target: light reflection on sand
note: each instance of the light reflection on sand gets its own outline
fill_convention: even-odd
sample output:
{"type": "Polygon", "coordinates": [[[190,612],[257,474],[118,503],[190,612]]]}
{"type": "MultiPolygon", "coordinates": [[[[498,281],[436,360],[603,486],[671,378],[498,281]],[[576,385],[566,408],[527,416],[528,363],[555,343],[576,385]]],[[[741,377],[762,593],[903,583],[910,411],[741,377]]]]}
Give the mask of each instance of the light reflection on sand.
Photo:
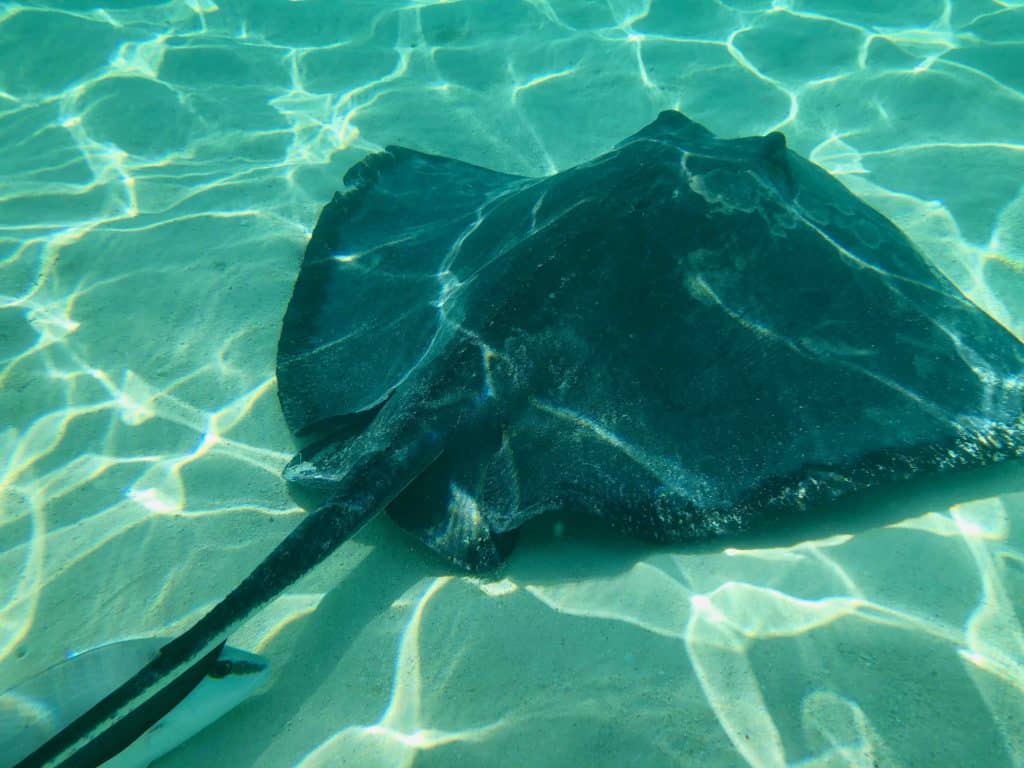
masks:
{"type": "MultiPolygon", "coordinates": [[[[278,326],[311,224],[346,168],[365,153],[396,142],[517,173],[546,174],[595,156],[666,108],[680,108],[724,137],[784,130],[790,142],[900,224],[967,294],[1024,339],[1024,110],[1021,5],[1009,2],[870,4],[695,1],[676,14],[669,3],[608,1],[289,3],[247,9],[191,1],[114,9],[0,5],[0,471],[0,688],[47,666],[66,652],[125,636],[179,630],[207,609],[280,539],[300,512],[279,478],[293,447],[277,410],[273,365],[278,326]]],[[[720,553],[565,545],[523,549],[494,581],[451,576],[382,522],[351,543],[329,565],[256,616],[232,643],[268,652],[280,675],[271,690],[161,763],[195,766],[212,752],[239,765],[408,765],[428,757],[500,765],[627,764],[795,765],[1002,764],[1024,761],[1024,638],[1019,607],[1024,599],[1024,499],[1008,492],[910,514],[895,526],[783,547],[730,549],[720,553]]]]}

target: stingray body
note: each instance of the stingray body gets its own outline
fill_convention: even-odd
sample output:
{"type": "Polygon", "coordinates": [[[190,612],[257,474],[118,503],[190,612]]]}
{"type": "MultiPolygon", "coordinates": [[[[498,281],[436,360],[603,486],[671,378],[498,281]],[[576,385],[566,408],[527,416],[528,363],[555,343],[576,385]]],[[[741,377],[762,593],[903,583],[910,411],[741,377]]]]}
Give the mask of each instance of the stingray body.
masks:
{"type": "Polygon", "coordinates": [[[465,569],[492,569],[508,553],[515,530],[542,511],[568,509],[599,515],[625,532],[660,541],[704,539],[764,526],[858,490],[926,473],[994,462],[1024,454],[1022,345],[929,265],[895,226],[816,166],[788,150],[781,135],[723,141],[677,112],[670,112],[591,162],[543,179],[521,178],[397,147],[368,157],[347,172],[346,189],[324,209],[309,244],[283,325],[278,354],[279,399],[294,433],[314,437],[284,471],[289,481],[323,490],[329,498],[208,615],[162,650],[160,657],[22,765],[74,764],[76,751],[204,657],[235,625],[329,555],[371,516],[384,509],[436,551],[465,569]]]}
{"type": "Polygon", "coordinates": [[[675,111],[667,114],[596,161],[537,182],[400,149],[370,158],[348,174],[350,189],[325,209],[300,274],[281,336],[278,373],[283,411],[295,432],[319,427],[327,436],[300,454],[285,471],[297,483],[343,488],[350,468],[379,451],[420,450],[402,481],[411,483],[390,505],[391,514],[436,550],[466,568],[491,568],[500,561],[512,532],[541,511],[570,507],[592,513],[647,539],[677,541],[728,534],[767,523],[860,488],[927,471],[992,460],[1020,451],[1021,346],[931,267],[896,228],[819,168],[788,151],[781,135],[724,142],[675,111]],[[355,413],[374,420],[352,431],[355,413]]]}

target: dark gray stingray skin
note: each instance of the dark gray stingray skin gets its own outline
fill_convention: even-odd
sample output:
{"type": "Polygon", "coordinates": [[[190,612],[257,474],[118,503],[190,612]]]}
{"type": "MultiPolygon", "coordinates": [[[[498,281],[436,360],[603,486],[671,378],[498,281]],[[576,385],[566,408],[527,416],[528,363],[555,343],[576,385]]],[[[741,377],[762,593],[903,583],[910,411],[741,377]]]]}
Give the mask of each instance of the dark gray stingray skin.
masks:
{"type": "Polygon", "coordinates": [[[773,524],[851,492],[929,472],[986,464],[1024,454],[1022,345],[934,270],[895,227],[822,170],[788,150],[781,135],[723,141],[677,112],[665,112],[652,124],[593,161],[547,178],[528,180],[397,147],[368,157],[347,172],[346,190],[325,207],[307,249],[282,329],[278,358],[279,397],[290,428],[314,439],[284,471],[288,480],[326,491],[329,500],[310,515],[212,611],[161,651],[160,657],[18,766],[92,766],[174,699],[175,682],[201,672],[216,647],[237,624],[327,557],[370,517],[384,509],[439,553],[468,570],[493,568],[506,555],[515,529],[542,511],[564,509],[599,515],[626,532],[660,541],[707,539],[773,524]]]}
{"type": "Polygon", "coordinates": [[[366,452],[395,444],[396,426],[412,418],[437,437],[441,452],[389,506],[394,518],[464,568],[491,568],[501,560],[506,535],[542,511],[569,507],[595,514],[634,534],[665,542],[733,534],[857,490],[919,473],[993,461],[1021,453],[1022,346],[929,265],[896,227],[816,166],[787,150],[782,135],[723,141],[677,112],[668,113],[593,162],[541,180],[506,176],[456,161],[396,148],[366,159],[346,175],[347,191],[325,208],[308,250],[282,330],[277,363],[281,403],[291,429],[327,434],[288,465],[287,479],[331,490],[366,452]]]}

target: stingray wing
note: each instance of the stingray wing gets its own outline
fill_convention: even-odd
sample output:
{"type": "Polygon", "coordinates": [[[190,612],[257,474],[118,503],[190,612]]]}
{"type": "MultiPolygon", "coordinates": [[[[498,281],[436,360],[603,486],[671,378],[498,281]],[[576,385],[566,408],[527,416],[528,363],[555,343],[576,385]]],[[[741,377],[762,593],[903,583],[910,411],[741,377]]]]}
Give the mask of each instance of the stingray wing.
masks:
{"type": "MultiPolygon", "coordinates": [[[[298,434],[322,422],[353,414],[372,413],[423,358],[440,326],[439,305],[448,291],[446,265],[453,258],[461,238],[496,200],[529,181],[462,162],[391,146],[383,153],[371,155],[349,170],[345,177],[346,191],[337,195],[323,210],[307,249],[283,323],[278,349],[277,372],[281,406],[290,428],[298,434]]],[[[350,423],[357,428],[365,421],[355,417],[350,423]]]]}

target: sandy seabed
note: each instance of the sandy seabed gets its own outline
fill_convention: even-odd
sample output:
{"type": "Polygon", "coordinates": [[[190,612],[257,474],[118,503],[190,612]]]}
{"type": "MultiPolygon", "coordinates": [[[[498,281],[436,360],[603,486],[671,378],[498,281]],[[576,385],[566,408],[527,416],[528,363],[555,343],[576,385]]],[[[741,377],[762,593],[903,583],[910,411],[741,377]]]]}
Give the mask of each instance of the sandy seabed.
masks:
{"type": "MultiPolygon", "coordinates": [[[[279,476],[294,447],[278,410],[273,374],[278,329],[310,228],[347,167],[368,152],[393,142],[515,173],[542,175],[594,157],[668,107],[680,109],[724,137],[784,131],[792,147],[825,167],[899,224],[961,289],[1024,339],[1024,7],[1012,2],[793,2],[773,10],[767,0],[668,2],[508,2],[243,3],[220,9],[209,0],[152,4],[122,0],[101,11],[73,2],[0,8],[0,465],[0,690],[77,651],[115,639],[182,630],[239,581],[302,516],[279,476]]],[[[656,766],[1012,766],[1024,763],[1024,469],[1018,465],[873,496],[863,504],[887,524],[782,547],[763,542],[726,551],[648,547],[553,519],[532,525],[505,569],[486,580],[455,574],[381,518],[232,637],[233,644],[266,654],[276,670],[270,687],[167,757],[158,766],[656,766]]]]}

